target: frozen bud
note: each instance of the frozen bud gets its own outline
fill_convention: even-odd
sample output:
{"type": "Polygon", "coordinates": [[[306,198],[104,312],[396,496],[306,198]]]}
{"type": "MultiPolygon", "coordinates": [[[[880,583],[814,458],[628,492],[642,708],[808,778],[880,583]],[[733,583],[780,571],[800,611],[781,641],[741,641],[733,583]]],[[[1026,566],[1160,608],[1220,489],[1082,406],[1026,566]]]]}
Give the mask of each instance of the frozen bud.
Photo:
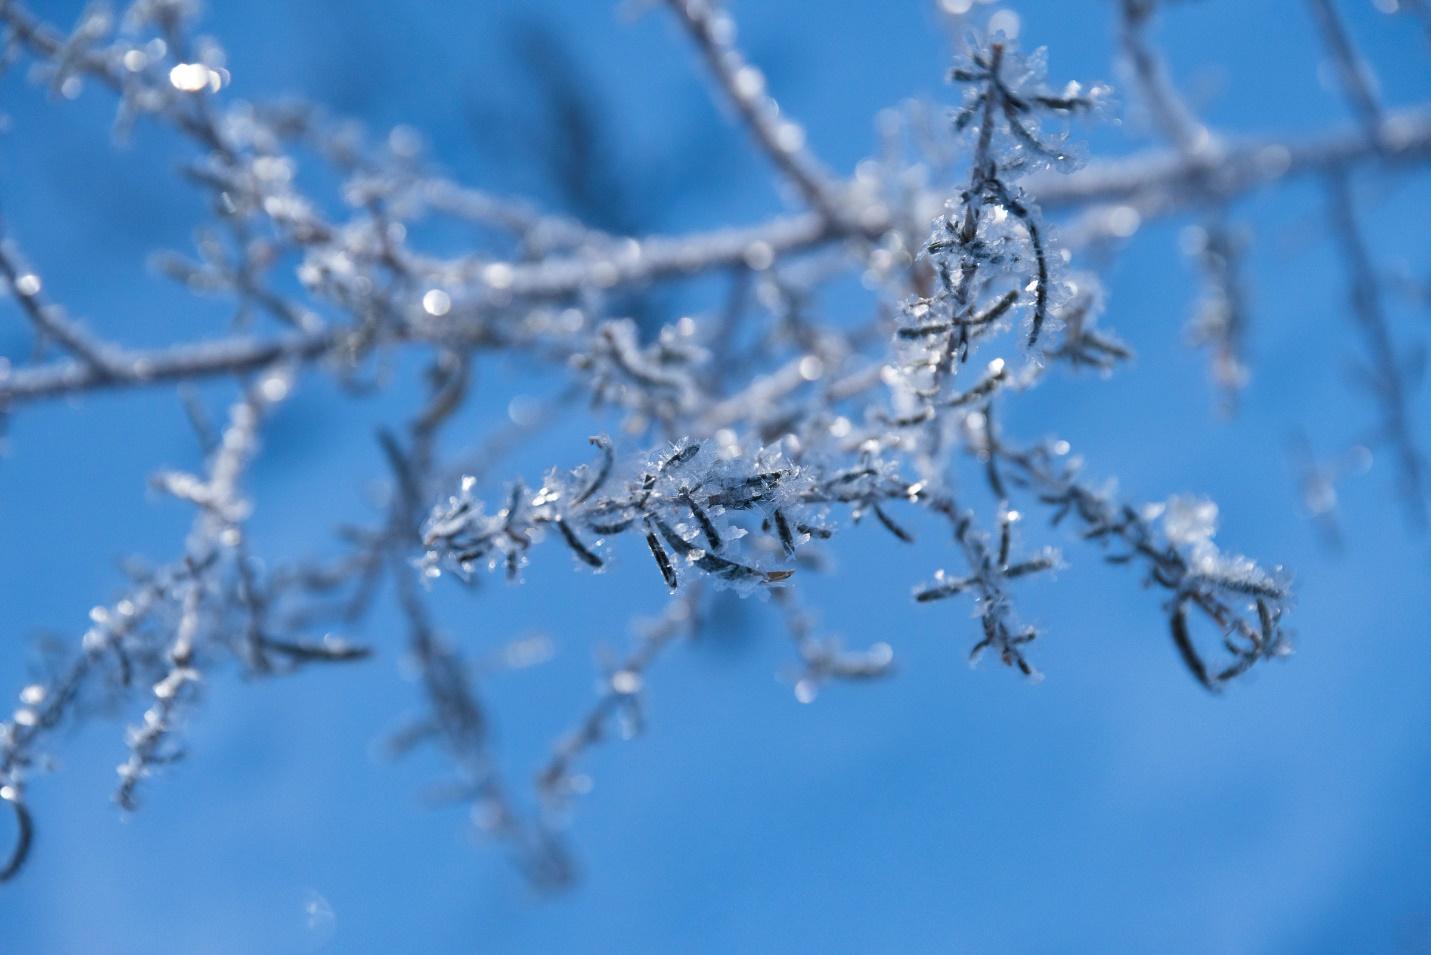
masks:
{"type": "Polygon", "coordinates": [[[422,307],[427,314],[436,317],[446,316],[450,311],[452,302],[448,293],[441,289],[434,288],[426,292],[422,299],[422,307]]]}
{"type": "Polygon", "coordinates": [[[774,251],[769,243],[762,241],[754,241],[744,249],[744,259],[747,266],[751,269],[757,271],[762,271],[769,268],[773,264],[775,256],[774,251]]]}
{"type": "Polygon", "coordinates": [[[201,92],[210,86],[210,81],[211,72],[208,67],[200,63],[180,63],[171,68],[169,75],[170,82],[173,87],[181,92],[194,93],[201,92]]]}
{"type": "Polygon", "coordinates": [[[734,75],[734,85],[737,95],[743,99],[753,99],[761,94],[765,88],[765,81],[762,73],[757,69],[751,66],[745,66],[734,75]]]}
{"type": "Polygon", "coordinates": [[[789,153],[797,152],[804,147],[806,139],[805,133],[802,127],[795,123],[786,121],[780,124],[775,135],[776,146],[783,151],[789,153]]]}
{"type": "Polygon", "coordinates": [[[642,677],[638,672],[624,669],[613,674],[610,681],[611,688],[615,693],[625,696],[636,695],[642,688],[642,677]]]}
{"type": "Polygon", "coordinates": [[[510,264],[503,262],[495,262],[482,269],[481,276],[485,283],[496,290],[506,290],[511,286],[514,278],[514,269],[510,264]]]}

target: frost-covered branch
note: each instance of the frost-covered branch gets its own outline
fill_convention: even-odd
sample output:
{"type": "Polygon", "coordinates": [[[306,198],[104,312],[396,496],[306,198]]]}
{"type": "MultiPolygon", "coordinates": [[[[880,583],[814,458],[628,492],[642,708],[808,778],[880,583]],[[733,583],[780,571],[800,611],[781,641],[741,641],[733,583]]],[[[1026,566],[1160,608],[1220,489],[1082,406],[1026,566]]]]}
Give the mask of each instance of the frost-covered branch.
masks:
{"type": "Polygon", "coordinates": [[[1431,159],[1431,110],[1418,106],[1387,112],[1373,140],[1359,127],[1306,138],[1227,136],[1209,148],[1204,163],[1191,164],[1174,151],[1157,150],[1094,163],[1066,176],[1043,175],[1032,177],[1026,187],[1039,197],[1042,207],[1052,212],[1098,204],[1135,204],[1147,218],[1179,213],[1197,205],[1199,190],[1226,201],[1276,183],[1363,166],[1419,167],[1431,159]]]}
{"type": "Polygon", "coordinates": [[[1057,442],[1020,450],[994,439],[989,453],[1010,468],[1011,477],[1035,495],[1040,503],[1052,508],[1055,524],[1071,516],[1080,524],[1080,537],[1110,547],[1104,558],[1110,564],[1133,564],[1145,568],[1147,582],[1169,591],[1170,627],[1178,653],[1195,679],[1214,692],[1261,660],[1287,655],[1292,647],[1280,624],[1292,594],[1285,574],[1279,567],[1268,571],[1244,556],[1224,554],[1213,541],[1217,516],[1217,505],[1205,499],[1176,496],[1164,504],[1137,509],[1081,481],[1081,463],[1057,442]],[[1211,669],[1190,635],[1186,609],[1195,608],[1217,627],[1229,662],[1211,669]]]}
{"type": "MultiPolygon", "coordinates": [[[[18,819],[19,844],[0,860],[0,881],[20,871],[35,832],[26,790],[60,727],[100,697],[143,706],[128,736],[117,801],[132,809],[144,779],[180,755],[182,732],[206,673],[230,663],[257,677],[367,657],[370,648],[335,636],[389,603],[403,621],[401,650],[415,674],[421,710],[394,738],[395,752],[430,742],[451,761],[451,793],[539,886],[567,885],[577,868],[561,828],[587,752],[614,731],[639,730],[651,666],[698,627],[708,593],[728,588],[775,612],[796,653],[795,698],[808,704],[829,682],[880,679],[894,672],[892,643],[822,635],[804,586],[862,523],[907,547],[914,598],[930,615],[970,599],[976,613],[948,615],[955,638],[1032,678],[1036,626],[1018,612],[1020,591],[1050,577],[1080,539],[1163,595],[1171,652],[1206,689],[1219,691],[1255,664],[1287,654],[1288,575],[1219,548],[1212,502],[1180,495],[1138,507],[1088,478],[1063,441],[1017,442],[1000,427],[1026,393],[1090,368],[1111,375],[1132,353],[1099,319],[1109,299],[1082,249],[1087,238],[1131,239],[1146,220],[1188,214],[1204,228],[1193,250],[1208,281],[1197,333],[1212,345],[1221,384],[1244,382],[1244,280],[1226,207],[1256,190],[1308,174],[1333,178],[1333,230],[1354,282],[1352,315],[1369,348],[1373,385],[1408,488],[1425,485],[1410,409],[1411,379],[1391,331],[1347,176],[1354,171],[1421,171],[1431,160],[1431,111],[1381,107],[1365,75],[1356,129],[1296,137],[1212,134],[1181,99],[1147,33],[1153,0],[1122,0],[1120,30],[1133,84],[1166,146],[1084,163],[1072,126],[1110,110],[1104,86],[1046,82],[1045,56],[999,36],[973,39],[949,75],[959,92],[949,124],[915,106],[881,117],[881,150],[844,179],[818,162],[736,46],[732,19],[711,0],[666,2],[774,176],[797,191],[807,210],[710,230],[634,235],[455,181],[435,170],[417,131],[402,126],[375,137],[310,105],[246,103],[231,98],[229,65],[217,42],[195,36],[189,0],[138,0],[120,17],[92,6],[70,32],[46,23],[15,0],[0,0],[0,42],[63,100],[97,84],[118,100],[117,132],[134,136],[150,123],[178,132],[184,154],[178,177],[213,209],[190,250],[157,254],[156,271],[195,296],[233,304],[234,326],[170,345],[131,348],[96,315],[93,330],[65,316],[13,243],[0,244],[0,276],[36,344],[28,360],[0,359],[0,413],[17,416],[39,401],[124,388],[174,388],[201,437],[203,467],[157,474],[153,485],[198,512],[177,558],[155,567],[134,565],[121,597],[91,612],[92,625],[70,658],[23,689],[13,718],[0,724],[0,796],[18,819]],[[596,695],[538,769],[530,792],[503,773],[487,680],[529,661],[523,652],[477,653],[471,626],[439,619],[431,592],[457,578],[481,602],[489,571],[518,583],[535,547],[566,551],[576,571],[597,574],[626,559],[665,611],[600,678],[596,695]],[[341,527],[338,554],[261,562],[248,538],[242,479],[258,451],[261,423],[303,381],[328,375],[351,394],[381,393],[421,366],[421,400],[378,432],[388,491],[366,523],[341,527]],[[586,464],[499,484],[509,456],[547,426],[569,441],[594,432],[586,464]],[[209,427],[199,382],[240,390],[223,427],[209,427]],[[536,398],[493,395],[487,367],[529,375],[536,398]],[[475,434],[477,393],[508,408],[509,422],[475,434]],[[847,309],[844,297],[860,283],[870,294],[847,309]],[[471,236],[470,245],[431,241],[434,234],[471,236]]],[[[1314,3],[1343,65],[1359,62],[1327,3],[1314,3]]]]}
{"type": "MultiPolygon", "coordinates": [[[[203,476],[170,471],[155,477],[156,486],[198,508],[182,557],[170,564],[144,573],[134,589],[112,605],[95,607],[79,654],[53,678],[28,685],[21,693],[21,706],[0,728],[0,792],[6,800],[22,806],[26,773],[37,765],[37,749],[43,738],[74,713],[82,694],[104,680],[122,689],[147,684],[152,702],[126,737],[130,755],[120,766],[116,801],[126,809],[135,809],[138,784],[156,769],[181,757],[176,737],[185,708],[193,700],[201,677],[201,658],[227,645],[232,622],[256,613],[255,579],[244,558],[244,521],[250,509],[239,488],[240,479],[256,452],[260,421],[291,392],[291,374],[280,366],[260,374],[235,404],[203,476]]],[[[286,656],[289,668],[316,661],[344,661],[362,657],[361,649],[331,636],[319,642],[273,635],[258,623],[232,651],[257,669],[253,654],[276,653],[286,656]]],[[[24,858],[19,854],[4,871],[13,875],[24,858]]]]}
{"type": "Polygon", "coordinates": [[[112,377],[116,372],[117,363],[109,345],[96,339],[80,325],[70,319],[58,308],[45,302],[42,296],[43,282],[37,274],[20,268],[12,256],[2,229],[0,232],[0,276],[38,332],[42,339],[52,339],[73,355],[89,374],[101,379],[112,377]]]}
{"type": "Polygon", "coordinates": [[[1365,361],[1358,364],[1358,383],[1371,393],[1380,409],[1381,419],[1376,439],[1391,446],[1397,458],[1399,494],[1413,521],[1420,527],[1427,525],[1427,496],[1431,491],[1427,481],[1425,456],[1418,441],[1411,410],[1411,377],[1415,372],[1408,365],[1397,346],[1383,306],[1380,284],[1357,219],[1350,183],[1340,176],[1328,181],[1329,211],[1336,243],[1350,281],[1349,314],[1364,341],[1367,353],[1365,361]]]}
{"type": "MultiPolygon", "coordinates": [[[[1411,519],[1420,530],[1428,525],[1427,498],[1431,491],[1426,475],[1426,459],[1412,421],[1412,390],[1420,373],[1415,360],[1404,361],[1384,309],[1381,286],[1371,254],[1360,226],[1350,173],[1338,169],[1327,177],[1329,216],[1338,253],[1347,272],[1350,288],[1350,315],[1359,330],[1368,354],[1356,367],[1358,383],[1368,390],[1381,408],[1381,422],[1375,439],[1392,446],[1397,461],[1399,493],[1411,519]]],[[[1372,142],[1380,146],[1384,112],[1375,89],[1376,79],[1354,46],[1331,0],[1309,0],[1317,24],[1336,66],[1342,90],[1372,142]]]]}
{"type": "MultiPolygon", "coordinates": [[[[1236,237],[1236,229],[1226,222],[1225,204],[1212,202],[1202,225],[1188,230],[1187,253],[1197,261],[1205,287],[1190,331],[1194,345],[1206,345],[1212,351],[1212,376],[1222,395],[1225,409],[1235,408],[1237,395],[1250,378],[1244,353],[1247,321],[1246,297],[1237,267],[1242,245],[1236,237]]],[[[1212,174],[1211,153],[1215,152],[1217,137],[1200,122],[1177,91],[1169,69],[1146,35],[1158,0],[1122,0],[1120,39],[1133,81],[1151,125],[1174,148],[1190,168],[1206,170],[1199,177],[1212,174]]],[[[1118,230],[1131,236],[1142,216],[1135,210],[1128,215],[1134,227],[1118,230]]]]}
{"type": "Polygon", "coordinates": [[[598,688],[596,701],[570,731],[559,738],[549,759],[535,776],[538,793],[550,824],[554,824],[570,798],[588,788],[590,782],[576,774],[575,767],[582,755],[608,737],[611,722],[619,722],[622,738],[632,738],[642,731],[645,721],[642,698],[650,668],[660,654],[678,638],[694,636],[699,630],[701,595],[699,588],[694,588],[670,603],[660,619],[637,623],[637,640],[632,650],[604,674],[598,688]]]}
{"type": "Polygon", "coordinates": [[[798,190],[807,203],[829,222],[839,222],[844,215],[833,178],[806,149],[804,132],[800,125],[783,117],[777,103],[766,94],[764,74],[747,62],[734,43],[735,23],[713,0],[667,0],[667,5],[673,10],[696,44],[705,63],[725,98],[735,110],[761,149],[798,190]]]}
{"type": "Polygon", "coordinates": [[[1375,79],[1357,52],[1334,5],[1334,0],[1307,0],[1325,44],[1331,53],[1342,86],[1369,140],[1376,142],[1382,133],[1383,111],[1375,90],[1375,79]]]}

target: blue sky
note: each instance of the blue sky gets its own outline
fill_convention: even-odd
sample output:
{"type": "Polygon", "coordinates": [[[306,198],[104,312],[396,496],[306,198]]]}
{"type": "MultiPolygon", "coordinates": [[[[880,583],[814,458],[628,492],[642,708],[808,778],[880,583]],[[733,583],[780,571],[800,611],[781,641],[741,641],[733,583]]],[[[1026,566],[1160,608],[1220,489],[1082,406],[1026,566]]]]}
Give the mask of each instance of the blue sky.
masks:
{"type": "MultiPolygon", "coordinates": [[[[792,661],[764,606],[747,607],[741,625],[668,654],[649,676],[649,733],[591,754],[592,793],[577,803],[571,833],[584,881],[559,899],[535,899],[497,849],[473,845],[460,809],[424,807],[421,793],[443,768],[435,756],[389,765],[374,745],[419,703],[401,668],[397,620],[382,613],[365,634],[380,652],[366,665],[266,682],[215,674],[190,728],[191,758],[147,787],[143,811],[125,820],[108,801],[133,705],[64,733],[55,772],[29,787],[41,828],[32,866],[0,895],[0,952],[566,951],[1323,952],[1431,950],[1431,663],[1427,541],[1403,527],[1385,457],[1343,489],[1347,553],[1329,554],[1302,516],[1284,447],[1299,428],[1324,452],[1364,439],[1373,411],[1346,386],[1345,278],[1322,234],[1322,191],[1304,182],[1236,204],[1232,218],[1252,231],[1253,384],[1236,418],[1216,416],[1203,355],[1186,348],[1183,331],[1197,288],[1174,221],[1152,224],[1109,265],[1107,322],[1136,348],[1138,361],[1110,379],[1061,376],[1019,401],[1007,427],[1027,437],[1058,433],[1135,500],[1204,492],[1220,502],[1224,545],[1293,570],[1297,653],[1211,699],[1186,676],[1167,637],[1159,595],[1056,532],[1071,567],[1020,589],[1024,613],[1048,627],[1034,657],[1048,679],[1034,686],[995,666],[964,663],[976,626],[963,605],[914,606],[908,589],[949,557],[933,542],[910,550],[870,525],[854,529],[835,550],[836,573],[805,584],[825,623],[856,643],[891,641],[901,667],[889,682],[832,688],[802,707],[779,677],[792,661]],[[304,908],[317,898],[331,914],[312,925],[304,908]]],[[[632,18],[606,0],[382,3],[376,0],[212,0],[203,25],[227,47],[233,97],[306,96],[380,128],[402,121],[424,131],[440,164],[461,178],[555,200],[504,123],[522,117],[533,89],[510,40],[523,22],[558,38],[601,101],[612,162],[637,171],[629,198],[640,228],[674,230],[756,220],[786,207],[759,159],[707,99],[695,57],[660,9],[632,18]]],[[[38,632],[77,643],[88,607],[116,595],[122,554],[168,559],[181,544],[188,513],[145,489],[156,466],[194,467],[198,453],[172,394],[108,395],[28,409],[12,421],[0,482],[0,686],[23,686],[38,632]]],[[[217,330],[223,307],[194,302],[145,271],[151,251],[185,247],[203,206],[171,174],[186,148],[149,127],[115,150],[105,94],[57,103],[15,75],[0,78],[0,209],[57,298],[98,327],[135,344],[217,330]]],[[[912,94],[945,99],[949,43],[930,8],[915,0],[733,2],[744,48],[828,164],[846,171],[872,147],[874,113],[912,94]]],[[[440,594],[445,629],[475,656],[529,632],[551,633],[560,653],[547,666],[495,678],[490,690],[503,750],[520,779],[589,700],[599,647],[625,647],[630,616],[657,612],[664,595],[637,554],[603,578],[572,574],[565,553],[537,554],[524,587],[440,594]]],[[[1221,132],[1305,132],[1349,121],[1339,97],[1318,81],[1319,48],[1300,4],[1177,3],[1157,34],[1205,118],[1221,132]]],[[[279,415],[253,479],[255,547],[275,556],[322,550],[336,521],[362,517],[381,466],[372,428],[402,413],[411,388],[355,405],[315,380],[279,415]]],[[[1111,3],[1019,3],[1024,44],[1049,44],[1054,78],[1113,79],[1111,3]]],[[[1414,21],[1346,0],[1339,4],[1395,106],[1431,100],[1431,42],[1414,21]]],[[[1383,265],[1427,273],[1431,190],[1424,180],[1365,179],[1366,224],[1383,265]]],[[[489,367],[449,446],[473,445],[529,383],[521,369],[489,367]]],[[[577,420],[506,463],[512,476],[581,461],[587,426],[577,420]]],[[[1405,342],[1425,337],[1431,315],[1401,303],[1391,313],[1405,342]]],[[[0,355],[24,358],[19,314],[0,309],[0,355]]],[[[1131,125],[1094,132],[1096,148],[1124,151],[1143,134],[1131,125]]],[[[869,300],[832,293],[819,301],[834,316],[856,314],[869,300]]],[[[66,22],[80,4],[47,0],[40,11],[66,22]]],[[[1431,444],[1424,394],[1417,433],[1431,444]]]]}

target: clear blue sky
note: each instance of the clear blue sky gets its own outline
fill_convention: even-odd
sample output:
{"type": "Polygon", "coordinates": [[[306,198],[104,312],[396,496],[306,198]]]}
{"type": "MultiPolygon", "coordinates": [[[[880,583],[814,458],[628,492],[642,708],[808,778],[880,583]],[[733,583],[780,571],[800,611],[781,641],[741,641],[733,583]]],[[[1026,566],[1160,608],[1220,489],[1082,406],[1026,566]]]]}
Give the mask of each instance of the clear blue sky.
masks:
{"type": "MultiPolygon", "coordinates": [[[[1068,951],[1383,952],[1431,950],[1431,602],[1427,542],[1403,528],[1385,461],[1344,488],[1347,553],[1328,554],[1302,516],[1283,448],[1297,427],[1328,451],[1364,438],[1372,409],[1346,388],[1345,280],[1324,240],[1321,191],[1306,183],[1237,204],[1233,218],[1252,230],[1253,385],[1235,419],[1217,418],[1204,360],[1182,336],[1197,286],[1177,247],[1181,221],[1151,226],[1110,266],[1108,323],[1137,348],[1139,361],[1111,379],[1061,377],[1022,401],[1008,427],[1027,437],[1059,433],[1134,499],[1203,492],[1220,501],[1225,546],[1293,569],[1297,655],[1210,699],[1176,662],[1157,593],[1058,535],[1072,567],[1022,589],[1025,614],[1048,626],[1035,657],[1048,679],[1034,686],[996,666],[964,664],[976,627],[962,605],[914,606],[908,589],[947,558],[933,542],[908,550],[872,526],[855,529],[836,549],[837,573],[807,585],[826,622],[854,643],[893,642],[901,672],[879,685],[834,687],[803,707],[779,678],[790,650],[756,605],[721,635],[664,657],[650,676],[648,735],[597,750],[586,764],[596,788],[576,805],[572,837],[585,880],[563,898],[535,900],[497,849],[473,846],[460,808],[425,808],[421,793],[443,768],[435,756],[393,766],[374,757],[375,742],[417,708],[417,689],[401,675],[398,622],[384,613],[367,633],[379,657],[362,666],[261,683],[215,674],[190,728],[192,758],[146,787],[144,810],[125,821],[108,801],[133,704],[62,735],[57,771],[29,789],[41,829],[30,869],[0,892],[0,952],[1068,951]],[[333,916],[310,928],[304,906],[318,897],[333,916]]],[[[504,121],[522,117],[532,84],[510,42],[520,23],[534,23],[563,43],[603,104],[613,162],[627,170],[636,225],[665,230],[754,220],[784,207],[762,164],[709,102],[686,41],[658,9],[632,20],[608,0],[409,0],[212,0],[204,25],[228,48],[233,98],[301,94],[380,128],[403,121],[425,132],[439,161],[458,177],[551,199],[504,121]]],[[[89,607],[115,596],[121,554],[170,559],[189,515],[145,490],[155,466],[193,466],[198,452],[170,393],[109,395],[27,410],[14,420],[0,468],[0,687],[24,685],[37,632],[76,645],[89,607]]],[[[0,209],[51,289],[73,312],[131,343],[200,336],[219,327],[223,309],[194,303],[144,271],[152,250],[185,247],[201,203],[171,175],[186,148],[149,127],[112,149],[109,97],[96,89],[68,104],[11,76],[0,78],[0,209]]],[[[871,147],[875,111],[910,95],[942,97],[949,42],[918,0],[736,1],[743,45],[828,163],[846,171],[871,147]]],[[[639,558],[603,578],[572,575],[565,553],[538,554],[524,586],[442,597],[445,629],[475,655],[529,632],[550,632],[561,652],[548,666],[499,678],[491,688],[503,749],[520,779],[589,700],[598,647],[625,647],[625,621],[664,599],[639,558]]],[[[1302,4],[1215,1],[1174,5],[1158,35],[1206,118],[1223,132],[1307,131],[1348,121],[1341,99],[1317,81],[1320,52],[1302,4]]],[[[402,396],[350,404],[313,382],[279,416],[253,480],[255,546],[269,556],[319,551],[335,521],[363,517],[371,480],[382,474],[372,427],[403,413],[402,396]]],[[[1026,44],[1049,44],[1054,78],[1113,79],[1111,3],[1018,3],[1026,44]]],[[[1340,1],[1393,106],[1431,100],[1431,41],[1412,19],[1383,16],[1364,0],[1340,1]]],[[[1427,182],[1368,182],[1367,226],[1387,267],[1431,267],[1427,182]]],[[[474,407],[453,440],[474,444],[526,384],[512,371],[484,367],[474,407]]],[[[587,432],[579,421],[507,463],[512,475],[580,461],[587,432]]],[[[23,359],[19,314],[0,309],[0,354],[23,359]]],[[[1393,317],[1408,340],[1429,331],[1426,308],[1397,307],[1393,317]]],[[[1125,150],[1137,129],[1099,131],[1098,147],[1125,150]]],[[[68,22],[78,2],[42,0],[39,11],[68,22]]],[[[834,294],[820,303],[836,315],[867,307],[834,294]]],[[[1431,409],[1421,395],[1419,435],[1431,444],[1431,409]]]]}

